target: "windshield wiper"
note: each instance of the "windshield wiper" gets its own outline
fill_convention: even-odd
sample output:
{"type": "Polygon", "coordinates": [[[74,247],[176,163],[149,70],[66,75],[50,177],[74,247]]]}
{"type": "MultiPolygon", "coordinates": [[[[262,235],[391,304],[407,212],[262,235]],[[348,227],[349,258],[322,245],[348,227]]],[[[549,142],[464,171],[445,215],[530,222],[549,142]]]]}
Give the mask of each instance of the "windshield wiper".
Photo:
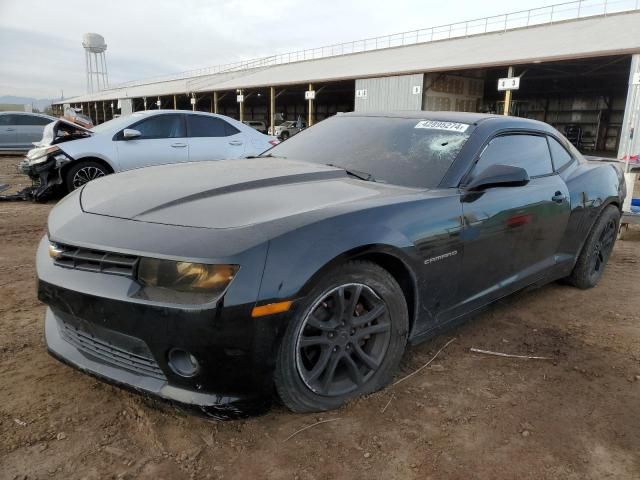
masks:
{"type": "Polygon", "coordinates": [[[272,154],[268,154],[266,155],[256,155],[245,157],[243,157],[247,159],[264,158],[285,158],[287,157],[279,156],[275,156],[272,154]]]}
{"type": "Polygon", "coordinates": [[[376,181],[372,174],[370,173],[349,168],[331,163],[324,164],[325,165],[341,169],[345,171],[349,175],[365,181],[369,181],[376,182],[376,181]]]}

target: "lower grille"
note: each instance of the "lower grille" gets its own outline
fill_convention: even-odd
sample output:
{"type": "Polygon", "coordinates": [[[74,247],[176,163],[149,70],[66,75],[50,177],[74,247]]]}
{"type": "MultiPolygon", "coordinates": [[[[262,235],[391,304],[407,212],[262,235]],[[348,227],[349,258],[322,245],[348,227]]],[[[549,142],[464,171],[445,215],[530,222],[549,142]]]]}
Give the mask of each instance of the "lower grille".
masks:
{"type": "MultiPolygon", "coordinates": [[[[135,354],[104,340],[82,331],[62,321],[59,324],[62,337],[68,342],[83,352],[115,366],[143,375],[161,379],[167,379],[150,353],[146,355],[135,354]]],[[[149,350],[141,340],[136,350],[149,350]]],[[[128,337],[129,342],[133,339],[128,337]]],[[[112,335],[117,334],[114,331],[112,335]]]]}
{"type": "Polygon", "coordinates": [[[56,244],[56,248],[60,251],[53,261],[55,265],[67,268],[124,276],[133,278],[138,261],[138,257],[130,255],[108,252],[92,249],[81,248],[67,245],[56,244]]]}

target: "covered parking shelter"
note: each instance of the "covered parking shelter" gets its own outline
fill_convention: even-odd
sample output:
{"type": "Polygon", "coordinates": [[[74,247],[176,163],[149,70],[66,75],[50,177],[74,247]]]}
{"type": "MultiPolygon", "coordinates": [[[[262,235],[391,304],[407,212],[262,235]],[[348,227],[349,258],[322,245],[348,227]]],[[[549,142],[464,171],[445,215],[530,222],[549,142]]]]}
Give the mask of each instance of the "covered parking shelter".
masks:
{"type": "Polygon", "coordinates": [[[635,93],[640,82],[640,6],[636,0],[582,0],[557,5],[392,35],[282,54],[154,79],[132,82],[102,91],[57,102],[54,106],[72,105],[91,115],[95,124],[134,111],[159,108],[188,109],[218,113],[242,120],[261,120],[272,127],[283,120],[302,120],[309,125],[342,111],[443,110],[503,113],[546,121],[563,133],[582,151],[637,159],[639,141],[631,135],[640,123],[640,95],[635,93]],[[518,78],[518,90],[498,91],[498,81],[502,78],[518,78]]]}

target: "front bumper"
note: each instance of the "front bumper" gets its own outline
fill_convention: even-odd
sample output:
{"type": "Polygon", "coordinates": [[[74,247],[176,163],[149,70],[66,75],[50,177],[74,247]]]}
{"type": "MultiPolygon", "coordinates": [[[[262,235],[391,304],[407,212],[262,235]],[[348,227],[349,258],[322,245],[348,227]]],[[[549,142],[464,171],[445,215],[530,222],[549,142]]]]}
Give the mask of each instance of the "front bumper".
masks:
{"type": "Polygon", "coordinates": [[[19,173],[29,176],[37,187],[32,194],[33,198],[38,201],[46,200],[53,192],[55,188],[63,183],[62,174],[62,167],[71,161],[66,155],[58,153],[50,156],[43,163],[31,164],[26,157],[18,164],[17,169],[19,173]]]}
{"type": "Polygon", "coordinates": [[[255,398],[238,396],[222,395],[211,393],[199,392],[182,387],[172,385],[165,379],[119,367],[105,360],[101,354],[93,355],[86,349],[79,348],[63,337],[65,323],[53,313],[51,309],[47,308],[45,319],[45,339],[48,351],[53,357],[66,364],[82,371],[99,379],[137,393],[157,398],[188,409],[194,409],[208,416],[219,419],[229,419],[258,414],[268,409],[270,403],[268,397],[259,397],[255,398]]]}
{"type": "MultiPolygon", "coordinates": [[[[239,274],[223,299],[217,303],[200,308],[172,306],[139,301],[129,296],[136,280],[129,278],[56,266],[47,255],[48,241],[45,236],[40,245],[37,257],[38,283],[38,298],[48,306],[45,321],[45,335],[49,353],[63,362],[111,383],[222,419],[253,415],[263,412],[270,406],[273,394],[273,374],[277,345],[287,319],[284,314],[255,319],[250,316],[258,294],[247,285],[257,276],[246,256],[244,260],[243,277],[239,274]],[[200,363],[197,374],[187,377],[178,373],[170,361],[168,353],[177,348],[189,352],[200,363]]],[[[263,255],[256,266],[265,264],[263,255]]]]}

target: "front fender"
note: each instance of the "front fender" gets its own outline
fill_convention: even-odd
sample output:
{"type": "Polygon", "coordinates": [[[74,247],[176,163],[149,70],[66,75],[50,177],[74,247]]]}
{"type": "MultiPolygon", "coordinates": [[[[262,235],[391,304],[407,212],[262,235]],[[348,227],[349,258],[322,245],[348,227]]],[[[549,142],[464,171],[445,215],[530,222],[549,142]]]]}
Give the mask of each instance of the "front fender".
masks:
{"type": "Polygon", "coordinates": [[[390,252],[408,264],[418,261],[419,256],[413,243],[402,233],[377,222],[376,212],[372,210],[328,219],[288,233],[271,241],[258,301],[266,303],[279,299],[298,298],[304,294],[305,286],[309,285],[316,274],[339,261],[348,259],[359,253],[376,251],[381,253],[390,252]]]}

